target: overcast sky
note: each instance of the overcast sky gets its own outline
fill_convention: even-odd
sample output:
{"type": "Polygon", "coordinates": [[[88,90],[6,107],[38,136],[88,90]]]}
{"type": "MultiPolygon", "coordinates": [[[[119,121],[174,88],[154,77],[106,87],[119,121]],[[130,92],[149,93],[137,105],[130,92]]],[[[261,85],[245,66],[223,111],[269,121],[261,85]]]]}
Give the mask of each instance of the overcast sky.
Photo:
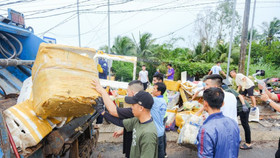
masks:
{"type": "MultiPolygon", "coordinates": [[[[179,41],[176,46],[185,47],[191,47],[197,41],[197,37],[194,32],[194,22],[198,13],[204,11],[206,7],[214,9],[221,1],[217,0],[135,0],[131,1],[125,0],[110,0],[112,13],[110,14],[111,28],[111,47],[115,39],[118,35],[132,37],[132,34],[138,39],[139,32],[143,33],[147,32],[152,33],[153,37],[157,39],[155,43],[161,43],[169,40],[173,37],[183,37],[186,41],[179,41]]],[[[33,27],[35,34],[41,37],[44,36],[56,38],[58,44],[62,44],[74,46],[79,46],[78,39],[77,8],[76,4],[77,0],[29,0],[22,3],[18,3],[6,5],[2,4],[12,3],[18,0],[0,0],[0,15],[7,16],[7,8],[11,8],[24,14],[26,19],[26,25],[33,27]]],[[[80,11],[81,41],[82,47],[89,47],[97,49],[101,46],[108,45],[108,30],[107,1],[103,0],[80,0],[80,11]]],[[[261,22],[270,22],[275,17],[280,18],[280,0],[257,0],[255,20],[255,25],[260,32],[261,22]]],[[[237,10],[243,22],[243,17],[245,0],[237,0],[237,10]]],[[[254,0],[251,0],[251,10],[250,19],[252,19],[253,4],[254,0]]],[[[248,26],[251,27],[251,21],[248,26]]]]}

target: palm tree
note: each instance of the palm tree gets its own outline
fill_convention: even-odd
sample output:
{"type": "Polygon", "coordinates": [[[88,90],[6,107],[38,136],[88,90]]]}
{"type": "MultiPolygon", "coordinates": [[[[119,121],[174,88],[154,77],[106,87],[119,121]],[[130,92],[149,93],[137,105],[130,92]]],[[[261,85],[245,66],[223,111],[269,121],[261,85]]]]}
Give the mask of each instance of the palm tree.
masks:
{"type": "Polygon", "coordinates": [[[137,53],[138,56],[143,58],[144,57],[146,58],[150,56],[148,55],[152,55],[152,51],[151,50],[152,46],[155,41],[155,39],[152,39],[152,34],[150,33],[145,33],[143,34],[139,33],[139,44],[135,39],[133,35],[133,37],[135,45],[136,45],[137,53]]]}
{"type": "Polygon", "coordinates": [[[278,38],[274,35],[280,34],[280,20],[276,18],[274,18],[270,23],[269,25],[267,22],[263,22],[262,25],[263,25],[262,28],[264,32],[263,35],[266,37],[267,45],[270,44],[271,44],[272,41],[278,38]]]}
{"type": "Polygon", "coordinates": [[[130,38],[126,36],[122,37],[121,36],[117,36],[115,39],[114,43],[112,47],[112,51],[119,55],[135,55],[136,53],[136,48],[134,42],[130,38]]]}
{"type": "MultiPolygon", "coordinates": [[[[102,46],[98,49],[100,50],[107,53],[110,52],[108,50],[108,46],[106,45],[102,46]]],[[[112,50],[111,51],[112,53],[112,50]]]]}
{"type": "MultiPolygon", "coordinates": [[[[256,29],[253,29],[252,33],[252,37],[253,41],[255,40],[256,41],[260,40],[262,38],[262,34],[261,36],[256,29]]],[[[250,42],[250,40],[251,28],[248,32],[248,34],[247,41],[250,42]]]]}

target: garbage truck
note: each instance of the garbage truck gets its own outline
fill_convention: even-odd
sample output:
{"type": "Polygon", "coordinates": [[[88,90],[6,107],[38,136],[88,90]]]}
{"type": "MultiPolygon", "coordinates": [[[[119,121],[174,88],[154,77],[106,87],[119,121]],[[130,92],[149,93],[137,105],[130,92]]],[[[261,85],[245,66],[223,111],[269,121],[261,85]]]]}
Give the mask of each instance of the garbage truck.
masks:
{"type": "Polygon", "coordinates": [[[93,127],[94,121],[99,116],[96,112],[78,117],[74,118],[66,124],[59,128],[55,128],[35,146],[27,148],[24,153],[22,151],[18,151],[6,121],[3,115],[3,112],[17,103],[17,98],[25,80],[31,76],[33,64],[37,54],[38,49],[41,43],[48,43],[36,35],[35,35],[32,27],[26,27],[24,20],[24,15],[21,13],[8,8],[8,16],[6,17],[0,15],[0,144],[0,157],[7,157],[5,158],[15,157],[87,157],[91,156],[97,143],[99,130],[93,127]]]}

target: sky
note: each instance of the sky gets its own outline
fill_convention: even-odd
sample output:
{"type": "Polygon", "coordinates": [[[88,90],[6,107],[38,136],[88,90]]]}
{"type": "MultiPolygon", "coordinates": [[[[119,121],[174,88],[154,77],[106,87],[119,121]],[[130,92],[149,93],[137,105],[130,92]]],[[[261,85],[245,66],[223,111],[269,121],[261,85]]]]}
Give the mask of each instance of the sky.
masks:
{"type": "MultiPolygon", "coordinates": [[[[110,0],[110,45],[112,46],[115,38],[119,35],[134,38],[138,41],[139,37],[139,33],[143,33],[148,32],[152,34],[152,38],[156,38],[156,43],[161,43],[169,41],[173,38],[183,37],[186,40],[180,40],[174,45],[180,47],[192,47],[198,41],[198,37],[195,31],[195,22],[198,13],[205,11],[207,8],[214,9],[222,0],[110,0]]],[[[26,26],[30,26],[34,29],[34,33],[40,37],[46,36],[56,39],[58,44],[74,46],[79,46],[77,8],[77,0],[26,0],[20,3],[14,3],[20,0],[0,0],[0,15],[7,16],[7,8],[13,9],[24,14],[26,26]]],[[[79,0],[80,20],[81,46],[99,49],[101,46],[108,45],[108,0],[79,0]]],[[[254,26],[261,32],[260,25],[264,22],[269,22],[275,17],[280,18],[280,0],[257,0],[254,26]]],[[[245,4],[245,0],[237,0],[236,10],[241,17],[241,22],[243,22],[243,16],[245,4]]],[[[254,0],[251,0],[251,9],[249,27],[250,28],[251,24],[254,0]]]]}

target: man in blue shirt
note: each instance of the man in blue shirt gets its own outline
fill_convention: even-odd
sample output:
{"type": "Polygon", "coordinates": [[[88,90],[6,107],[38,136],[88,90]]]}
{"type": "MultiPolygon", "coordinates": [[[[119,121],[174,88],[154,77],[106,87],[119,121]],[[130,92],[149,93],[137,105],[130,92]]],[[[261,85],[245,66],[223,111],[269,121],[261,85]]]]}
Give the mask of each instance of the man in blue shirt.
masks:
{"type": "Polygon", "coordinates": [[[165,130],[164,121],[165,112],[166,114],[167,105],[163,97],[164,92],[165,94],[166,88],[166,87],[164,83],[160,82],[154,84],[152,95],[154,96],[154,102],[153,106],[151,110],[151,114],[154,120],[156,127],[158,131],[158,157],[161,158],[165,157],[165,152],[164,147],[165,143],[164,134],[165,130]]]}
{"type": "Polygon", "coordinates": [[[223,115],[220,109],[223,105],[224,96],[224,92],[219,88],[214,88],[214,87],[205,90],[203,94],[204,102],[204,110],[208,112],[209,116],[204,122],[200,129],[197,137],[198,143],[197,148],[198,146],[198,157],[203,158],[213,157],[218,158],[237,158],[239,150],[240,136],[239,137],[240,132],[237,123],[232,119],[223,115]]]}
{"type": "Polygon", "coordinates": [[[208,74],[209,75],[214,74],[218,74],[219,76],[220,72],[225,76],[227,75],[222,71],[222,69],[220,65],[221,63],[218,61],[215,66],[212,67],[208,74]]]}

